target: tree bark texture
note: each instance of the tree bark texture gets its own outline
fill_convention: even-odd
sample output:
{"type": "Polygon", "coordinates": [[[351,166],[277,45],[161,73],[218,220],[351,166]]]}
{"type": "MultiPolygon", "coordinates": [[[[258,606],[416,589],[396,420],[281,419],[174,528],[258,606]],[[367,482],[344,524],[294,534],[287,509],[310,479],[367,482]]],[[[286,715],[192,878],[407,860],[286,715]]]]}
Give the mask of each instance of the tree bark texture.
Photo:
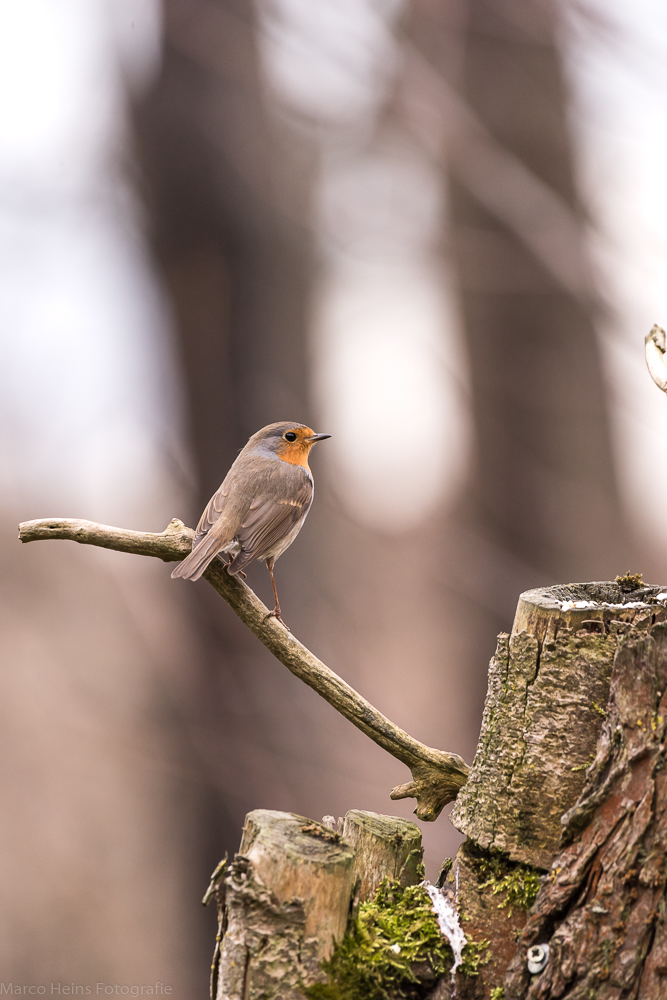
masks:
{"type": "Polygon", "coordinates": [[[585,767],[593,758],[606,706],[614,656],[619,638],[627,628],[645,626],[666,613],[659,604],[650,604],[661,590],[657,586],[624,592],[618,584],[593,583],[555,587],[527,592],[520,598],[512,635],[501,634],[489,671],[489,684],[479,744],[469,780],[459,794],[451,818],[455,826],[484,848],[506,852],[511,859],[545,869],[549,868],[561,836],[560,818],[573,804],[583,787],[585,767]]]}
{"type": "Polygon", "coordinates": [[[507,979],[506,996],[509,1000],[594,997],[598,1000],[656,1000],[667,995],[666,873],[667,865],[667,779],[664,772],[667,707],[667,623],[660,621],[645,635],[634,629],[621,642],[615,660],[608,708],[595,758],[578,801],[563,818],[565,846],[557,856],[529,917],[507,979]],[[544,942],[549,944],[549,958],[543,973],[531,978],[526,969],[527,948],[544,942]]]}
{"type": "Polygon", "coordinates": [[[354,875],[353,868],[354,852],[341,838],[322,825],[292,814],[259,809],[251,812],[246,818],[239,852],[252,864],[256,877],[269,886],[280,902],[285,903],[296,898],[301,900],[306,915],[305,932],[307,939],[317,939],[316,952],[318,960],[329,956],[334,940],[342,937],[345,930],[354,875]]]}
{"type": "Polygon", "coordinates": [[[343,824],[355,841],[354,846],[323,824],[294,814],[260,809],[247,814],[239,851],[227,870],[223,862],[214,875],[205,903],[215,893],[218,905],[219,929],[212,969],[211,1000],[304,1000],[299,987],[323,979],[320,962],[330,956],[334,941],[343,939],[352,903],[370,894],[374,873],[385,877],[403,873],[407,885],[417,882],[416,865],[409,864],[413,854],[421,858],[421,836],[418,827],[406,820],[355,810],[348,813],[343,824]]]}
{"type": "Polygon", "coordinates": [[[319,962],[330,954],[334,939],[342,939],[347,921],[352,885],[354,852],[340,837],[322,825],[290,813],[256,810],[246,816],[240,850],[218,890],[218,901],[220,918],[219,941],[212,970],[211,995],[216,1000],[301,1000],[300,983],[312,983],[321,977],[319,962]]]}
{"type": "Polygon", "coordinates": [[[419,881],[418,868],[422,859],[421,832],[415,824],[399,817],[387,816],[368,811],[350,810],[345,816],[342,833],[344,840],[355,849],[354,869],[355,879],[353,904],[365,901],[372,897],[383,879],[398,879],[405,885],[415,884],[419,881]]]}
{"type": "MultiPolygon", "coordinates": [[[[474,941],[490,941],[490,959],[475,980],[457,976],[456,992],[460,998],[488,998],[492,988],[501,988],[511,959],[506,999],[554,1000],[558,997],[658,997],[660,974],[649,987],[642,963],[653,941],[657,943],[654,966],[667,972],[661,949],[665,854],[660,779],[667,704],[659,702],[667,685],[667,614],[661,588],[621,582],[565,585],[526,592],[519,600],[512,636],[499,636],[498,651],[492,661],[481,736],[469,781],[459,793],[451,820],[468,835],[449,872],[448,884],[456,882],[465,931],[474,941]],[[488,872],[494,857],[519,862],[550,871],[533,911],[511,904],[488,872]],[[550,944],[551,952],[545,972],[532,982],[526,966],[528,949],[537,944],[550,944]],[[640,978],[647,992],[612,992],[631,988],[640,978]],[[596,991],[608,980],[613,987],[607,995],[596,991]],[[516,935],[526,924],[518,951],[516,935]]],[[[444,979],[433,996],[442,1000],[455,994],[444,979]]]]}
{"type": "MultiPolygon", "coordinates": [[[[502,636],[492,666],[482,736],[469,783],[460,791],[454,817],[469,835],[444,879],[448,891],[457,903],[465,935],[481,957],[478,976],[458,971],[454,983],[445,975],[430,993],[432,1000],[490,1000],[493,991],[505,987],[507,1000],[553,1000],[559,997],[659,997],[667,975],[667,949],[664,945],[667,789],[662,780],[663,742],[667,727],[667,591],[629,578],[615,583],[574,584],[527,592],[520,599],[512,636],[502,636]],[[526,969],[528,950],[538,944],[552,949],[544,971],[532,976],[526,969]],[[527,913],[542,876],[543,886],[534,908],[527,913]],[[598,992],[608,982],[607,994],[598,992]]],[[[361,877],[372,880],[374,871],[397,875],[402,856],[409,858],[410,830],[391,836],[392,818],[351,812],[344,827],[368,855],[357,865],[361,877]]],[[[264,867],[264,877],[284,887],[276,895],[287,901],[283,864],[264,867]]],[[[232,932],[227,951],[238,945],[232,932]]],[[[331,928],[323,922],[325,945],[331,928]]]]}
{"type": "Polygon", "coordinates": [[[519,903],[508,901],[506,891],[494,892],[486,872],[479,863],[489,856],[478,849],[472,840],[468,840],[459,849],[444,883],[456,900],[463,930],[469,940],[478,943],[487,942],[489,947],[478,977],[467,978],[459,971],[454,985],[448,976],[441,980],[433,995],[433,1000],[489,1000],[490,991],[503,983],[510,962],[516,952],[517,940],[526,922],[527,909],[519,903]]]}

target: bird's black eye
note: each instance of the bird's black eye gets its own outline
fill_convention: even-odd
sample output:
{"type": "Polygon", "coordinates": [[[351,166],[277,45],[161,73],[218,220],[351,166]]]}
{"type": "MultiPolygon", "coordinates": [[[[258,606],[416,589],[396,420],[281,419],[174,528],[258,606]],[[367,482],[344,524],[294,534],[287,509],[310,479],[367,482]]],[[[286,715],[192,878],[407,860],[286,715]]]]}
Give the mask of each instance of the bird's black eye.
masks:
{"type": "Polygon", "coordinates": [[[284,434],[285,441],[286,440],[290,442],[294,442],[297,438],[297,434],[291,431],[289,431],[284,434]]]}

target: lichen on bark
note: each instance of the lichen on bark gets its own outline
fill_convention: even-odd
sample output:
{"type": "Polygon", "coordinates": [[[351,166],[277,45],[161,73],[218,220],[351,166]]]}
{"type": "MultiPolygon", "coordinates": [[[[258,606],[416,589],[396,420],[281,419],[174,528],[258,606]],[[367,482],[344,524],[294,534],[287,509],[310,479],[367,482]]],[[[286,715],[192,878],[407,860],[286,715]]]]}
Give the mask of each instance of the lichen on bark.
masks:
{"type": "Polygon", "coordinates": [[[525,631],[513,636],[501,634],[489,670],[489,685],[478,747],[469,780],[459,794],[451,818],[455,826],[484,848],[506,852],[513,860],[548,869],[561,835],[560,816],[575,800],[585,780],[581,766],[589,764],[603,720],[594,706],[606,703],[615,645],[614,636],[562,629],[555,638],[547,638],[542,642],[525,631]]]}
{"type": "Polygon", "coordinates": [[[515,952],[517,939],[525,923],[527,913],[534,900],[540,876],[539,870],[521,863],[511,861],[507,855],[483,849],[468,840],[460,848],[446,875],[446,884],[456,895],[463,928],[466,935],[476,942],[488,942],[484,964],[480,966],[476,977],[466,976],[464,971],[458,974],[454,985],[447,976],[443,976],[433,991],[428,994],[429,1000],[488,1000],[492,990],[503,982],[509,963],[515,952]]]}
{"type": "Polygon", "coordinates": [[[667,879],[667,752],[667,624],[659,622],[648,635],[634,631],[621,641],[615,659],[608,708],[596,754],[578,801],[563,818],[565,846],[556,859],[527,922],[505,984],[506,1000],[538,1000],[593,997],[600,1000],[623,997],[656,1000],[667,995],[667,879]],[[526,971],[526,949],[537,943],[548,943],[551,951],[545,970],[533,978],[526,971]]]}

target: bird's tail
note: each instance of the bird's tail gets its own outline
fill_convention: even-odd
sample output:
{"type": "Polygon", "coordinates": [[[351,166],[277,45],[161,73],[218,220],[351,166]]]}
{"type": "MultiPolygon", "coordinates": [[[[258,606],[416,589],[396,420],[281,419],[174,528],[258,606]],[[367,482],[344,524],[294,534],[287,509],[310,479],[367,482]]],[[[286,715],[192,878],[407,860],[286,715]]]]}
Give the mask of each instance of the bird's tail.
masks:
{"type": "Polygon", "coordinates": [[[171,578],[182,578],[194,581],[199,579],[213,560],[224,548],[224,544],[220,539],[207,534],[194,544],[192,551],[171,573],[171,578]]]}

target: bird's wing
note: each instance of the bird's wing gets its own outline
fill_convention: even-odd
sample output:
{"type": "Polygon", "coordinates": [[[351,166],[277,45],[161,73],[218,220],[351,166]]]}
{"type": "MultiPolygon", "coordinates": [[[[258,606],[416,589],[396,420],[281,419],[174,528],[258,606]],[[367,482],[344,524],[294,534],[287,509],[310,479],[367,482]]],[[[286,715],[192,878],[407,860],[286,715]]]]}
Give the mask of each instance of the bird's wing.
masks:
{"type": "Polygon", "coordinates": [[[210,500],[199,521],[193,542],[192,551],[172,572],[172,578],[182,577],[193,580],[198,580],[216,556],[225,549],[233,537],[233,533],[220,517],[227,504],[229,489],[225,481],[210,500]],[[217,524],[218,530],[210,531],[217,524]]]}
{"type": "Polygon", "coordinates": [[[311,481],[305,477],[297,490],[289,491],[292,495],[288,498],[272,497],[268,499],[262,497],[254,500],[236,536],[241,546],[241,550],[230,565],[230,572],[236,572],[256,558],[261,558],[306,516],[312,501],[313,489],[311,481]]]}
{"type": "Polygon", "coordinates": [[[211,527],[217,522],[227,503],[227,499],[229,491],[229,487],[226,480],[211,498],[200,518],[196,531],[194,544],[197,544],[200,538],[207,534],[211,527]]]}

